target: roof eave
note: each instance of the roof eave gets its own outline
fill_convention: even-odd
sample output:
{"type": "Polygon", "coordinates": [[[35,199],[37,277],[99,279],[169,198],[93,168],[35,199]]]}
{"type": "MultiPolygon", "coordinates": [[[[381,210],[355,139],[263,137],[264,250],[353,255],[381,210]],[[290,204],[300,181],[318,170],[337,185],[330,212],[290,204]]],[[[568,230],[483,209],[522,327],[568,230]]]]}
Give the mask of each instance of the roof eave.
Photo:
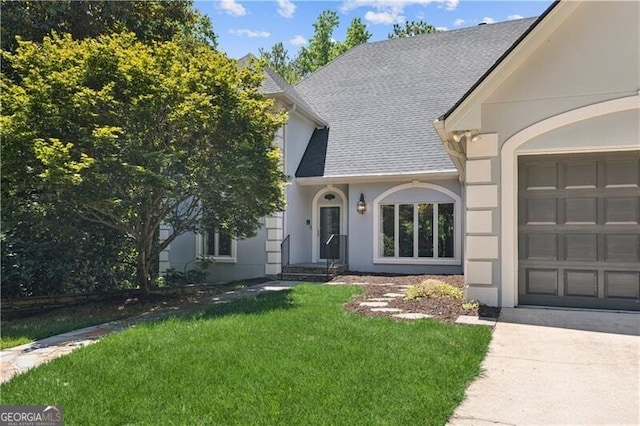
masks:
{"type": "Polygon", "coordinates": [[[283,91],[281,92],[276,92],[265,94],[265,97],[270,98],[277,98],[277,97],[285,99],[289,103],[295,106],[295,110],[299,110],[301,112],[310,119],[316,124],[316,128],[322,128],[329,127],[328,123],[314,111],[305,106],[305,105],[298,102],[292,97],[283,91]]]}
{"type": "MultiPolygon", "coordinates": [[[[437,119],[441,121],[444,121],[463,105],[468,98],[474,93],[497,68],[501,66],[504,62],[511,54],[539,25],[559,4],[576,3],[578,2],[574,2],[555,0],[538,18],[526,31],[521,34],[518,38],[496,61],[471,87],[448,111],[437,119]]],[[[574,4],[571,9],[576,6],[574,4]]]]}
{"type": "Polygon", "coordinates": [[[395,173],[359,174],[331,175],[326,176],[304,177],[295,178],[295,183],[303,186],[310,185],[319,185],[347,183],[360,183],[392,181],[422,180],[427,179],[440,179],[459,178],[458,170],[454,169],[447,170],[395,173]]]}

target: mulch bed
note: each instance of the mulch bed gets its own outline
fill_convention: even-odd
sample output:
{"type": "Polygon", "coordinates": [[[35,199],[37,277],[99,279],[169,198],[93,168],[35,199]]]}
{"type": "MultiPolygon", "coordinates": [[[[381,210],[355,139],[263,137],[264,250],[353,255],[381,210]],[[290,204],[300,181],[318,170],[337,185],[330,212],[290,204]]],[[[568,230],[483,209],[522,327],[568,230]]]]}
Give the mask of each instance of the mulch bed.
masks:
{"type": "MultiPolygon", "coordinates": [[[[363,286],[365,291],[344,305],[345,310],[363,315],[377,317],[391,317],[393,313],[371,311],[370,307],[360,306],[360,303],[374,298],[383,298],[385,293],[405,293],[407,287],[401,287],[417,284],[427,279],[437,279],[464,290],[464,276],[460,275],[368,275],[355,274],[338,276],[331,281],[337,283],[354,284],[363,286]]],[[[421,313],[430,315],[446,323],[454,323],[460,315],[478,316],[482,318],[499,318],[500,308],[482,306],[468,310],[462,308],[463,301],[446,298],[433,299],[425,298],[414,300],[404,300],[404,298],[396,298],[389,302],[387,307],[401,309],[406,312],[421,313]]]]}

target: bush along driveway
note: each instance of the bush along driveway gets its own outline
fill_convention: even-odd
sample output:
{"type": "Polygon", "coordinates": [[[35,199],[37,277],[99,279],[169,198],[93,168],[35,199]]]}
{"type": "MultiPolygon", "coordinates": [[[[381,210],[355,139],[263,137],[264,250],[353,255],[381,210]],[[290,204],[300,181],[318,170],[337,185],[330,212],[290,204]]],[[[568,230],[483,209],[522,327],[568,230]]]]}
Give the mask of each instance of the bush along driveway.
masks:
{"type": "Polygon", "coordinates": [[[465,387],[478,373],[490,339],[490,328],[449,325],[430,320],[409,322],[367,317],[344,311],[342,305],[362,289],[352,286],[326,286],[304,285],[288,290],[264,294],[176,316],[158,323],[146,323],[106,337],[99,344],[88,346],[17,377],[2,386],[0,403],[62,405],[66,424],[155,424],[160,423],[275,424],[444,424],[464,397],[465,387]]]}

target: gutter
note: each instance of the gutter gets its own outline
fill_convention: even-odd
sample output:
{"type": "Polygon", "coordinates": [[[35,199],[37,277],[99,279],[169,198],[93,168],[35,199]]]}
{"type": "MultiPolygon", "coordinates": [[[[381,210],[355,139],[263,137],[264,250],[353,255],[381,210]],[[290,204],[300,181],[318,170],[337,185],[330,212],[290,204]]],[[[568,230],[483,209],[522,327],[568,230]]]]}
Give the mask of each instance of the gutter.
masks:
{"type": "Polygon", "coordinates": [[[337,175],[326,176],[300,177],[295,177],[295,183],[302,186],[309,185],[322,185],[333,184],[356,183],[369,183],[391,181],[424,180],[458,178],[459,174],[458,170],[454,169],[446,170],[428,172],[389,173],[369,174],[337,175]]]}

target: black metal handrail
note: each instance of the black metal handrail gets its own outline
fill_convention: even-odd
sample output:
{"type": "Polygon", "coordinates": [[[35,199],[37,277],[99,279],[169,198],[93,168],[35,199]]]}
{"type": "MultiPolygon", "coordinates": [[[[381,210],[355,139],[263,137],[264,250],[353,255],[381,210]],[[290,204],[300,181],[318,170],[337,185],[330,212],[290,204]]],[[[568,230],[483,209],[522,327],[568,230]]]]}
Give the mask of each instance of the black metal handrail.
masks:
{"type": "Polygon", "coordinates": [[[281,267],[280,278],[282,281],[284,268],[290,264],[290,235],[287,235],[281,243],[281,267]]]}
{"type": "Polygon", "coordinates": [[[326,272],[327,280],[329,280],[331,268],[335,265],[337,259],[346,265],[348,262],[348,256],[347,243],[348,239],[347,235],[331,234],[325,243],[326,251],[326,263],[327,261],[326,272]]]}

